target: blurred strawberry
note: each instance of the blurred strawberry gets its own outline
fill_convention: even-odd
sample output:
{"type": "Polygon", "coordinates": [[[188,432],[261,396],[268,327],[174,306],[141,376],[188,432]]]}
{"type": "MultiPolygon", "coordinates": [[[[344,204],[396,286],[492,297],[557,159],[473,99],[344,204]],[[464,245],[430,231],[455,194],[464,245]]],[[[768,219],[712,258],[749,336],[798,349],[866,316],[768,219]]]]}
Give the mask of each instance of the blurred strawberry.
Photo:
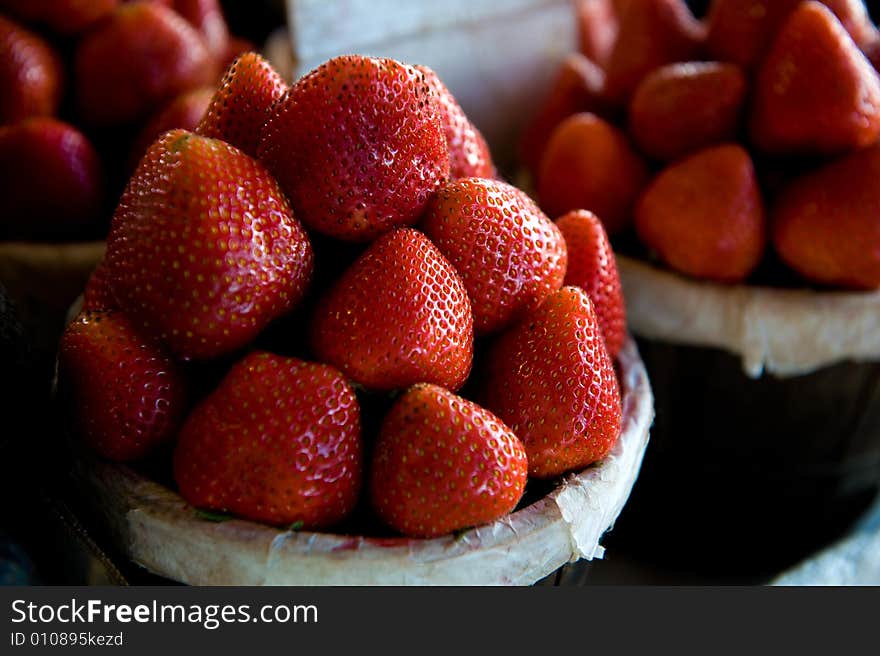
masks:
{"type": "Polygon", "coordinates": [[[607,105],[601,97],[605,79],[603,71],[586,57],[578,53],[573,53],[566,57],[560,66],[548,92],[527,124],[523,132],[520,143],[520,157],[533,176],[537,174],[541,158],[552,133],[565,118],[580,112],[592,112],[602,115],[607,112],[607,105]]]}
{"type": "Polygon", "coordinates": [[[684,0],[643,0],[639,2],[630,2],[621,17],[617,40],[606,67],[606,95],[612,102],[623,105],[629,101],[631,95],[645,75],[663,65],[676,62],[698,60],[706,33],[702,24],[693,17],[684,0]]]}
{"type": "Polygon", "coordinates": [[[451,93],[434,71],[424,65],[414,67],[424,74],[427,82],[437,98],[441,121],[448,145],[450,160],[450,179],[470,177],[493,178],[496,173],[488,145],[480,132],[470,121],[451,93]]]}
{"type": "Polygon", "coordinates": [[[615,257],[607,235],[598,217],[586,210],[575,210],[557,219],[556,224],[564,237],[568,252],[568,263],[564,284],[581,288],[586,292],[593,304],[609,356],[613,360],[617,357],[626,339],[626,316],[624,299],[615,257]]]}
{"type": "Polygon", "coordinates": [[[648,74],[637,87],[629,106],[629,128],[634,141],[644,153],[658,160],[669,161],[707,146],[735,139],[747,91],[747,78],[737,65],[712,62],[690,62],[663,66],[648,74]]]}
{"type": "Polygon", "coordinates": [[[219,65],[226,55],[230,40],[228,27],[219,0],[173,0],[172,8],[192,25],[202,36],[209,51],[219,65]]]}
{"type": "Polygon", "coordinates": [[[476,335],[500,331],[522,314],[536,307],[548,296],[562,286],[566,268],[565,243],[557,227],[524,192],[503,182],[478,178],[466,178],[448,184],[440,190],[430,205],[420,227],[459,273],[469,296],[476,335]]]}
{"type": "Polygon", "coordinates": [[[0,98],[0,125],[13,123],[31,116],[51,116],[57,112],[62,95],[63,71],[61,60],[49,44],[40,37],[19,25],[0,16],[0,98]]]}
{"type": "Polygon", "coordinates": [[[383,422],[373,453],[369,489],[372,505],[381,519],[402,534],[413,537],[430,538],[491,522],[511,512],[522,496],[527,479],[527,460],[523,445],[513,432],[489,411],[438,386],[419,383],[399,397],[383,422]]]}
{"type": "Polygon", "coordinates": [[[580,470],[606,456],[619,438],[621,423],[621,402],[619,386],[592,303],[583,289],[567,286],[556,292],[542,305],[497,339],[488,354],[488,375],[486,385],[486,406],[511,428],[524,444],[528,460],[529,474],[537,478],[552,478],[567,472],[580,470]]]}
{"type": "Polygon", "coordinates": [[[398,228],[375,240],[323,297],[313,317],[311,328],[311,347],[318,359],[338,368],[355,382],[369,389],[384,391],[404,388],[419,382],[432,382],[454,391],[462,386],[469,374],[473,355],[473,320],[466,290],[454,268],[422,233],[409,228],[398,228]]]}
{"type": "Polygon", "coordinates": [[[22,21],[35,24],[41,28],[66,36],[77,36],[111,13],[119,3],[119,0],[0,0],[0,10],[22,21]]]}
{"type": "Polygon", "coordinates": [[[72,427],[85,443],[102,457],[117,461],[127,461],[140,459],[162,444],[174,439],[184,414],[187,394],[185,378],[171,357],[155,342],[141,335],[120,312],[85,311],[67,326],[61,340],[58,359],[59,391],[71,416],[72,427]]]}
{"type": "Polygon", "coordinates": [[[449,155],[436,97],[423,73],[398,61],[352,55],[333,58],[300,79],[279,102],[263,129],[258,154],[277,178],[304,223],[313,230],[344,240],[367,241],[398,225],[415,224],[433,194],[449,176],[449,155]]]}
{"type": "Polygon", "coordinates": [[[262,56],[254,52],[247,52],[235,60],[227,70],[219,86],[210,102],[210,106],[195,131],[202,135],[223,140],[252,156],[256,156],[261,128],[269,117],[274,106],[284,94],[288,87],[275,70],[262,56]]]}
{"type": "Polygon", "coordinates": [[[781,259],[811,282],[855,289],[875,289],[880,287],[880,223],[877,212],[880,202],[880,145],[875,145],[836,160],[792,183],[777,199],[772,212],[773,243],[781,259]]]}
{"type": "MultiPolygon", "coordinates": [[[[753,66],[761,60],[781,27],[794,9],[800,4],[802,0],[714,0],[707,21],[708,25],[707,46],[710,55],[723,61],[729,61],[748,68],[753,66]]],[[[834,12],[858,44],[862,45],[870,40],[873,28],[862,0],[823,0],[823,4],[834,12]]]]}
{"type": "Polygon", "coordinates": [[[161,105],[188,90],[214,83],[216,75],[216,64],[199,33],[174,11],[161,5],[142,1],[121,5],[111,15],[82,37],[78,44],[74,62],[78,108],[82,119],[89,124],[99,126],[112,126],[131,123],[145,119],[161,105]]]}
{"type": "Polygon", "coordinates": [[[363,453],[359,406],[353,390],[341,374],[328,366],[256,351],[235,364],[216,390],[194,409],[183,426],[173,459],[174,477],[183,498],[195,507],[230,512],[247,519],[288,526],[297,522],[306,530],[330,527],[345,518],[356,505],[363,475],[363,453]]]}
{"type": "Polygon", "coordinates": [[[601,67],[606,66],[613,50],[617,37],[619,28],[618,15],[611,0],[576,0],[575,7],[578,30],[578,51],[601,67]]]}
{"type": "Polygon", "coordinates": [[[313,269],[313,252],[307,236],[274,179],[261,164],[226,143],[179,130],[168,132],[150,147],[133,176],[116,210],[107,242],[106,261],[114,295],[121,308],[137,319],[147,331],[161,338],[179,359],[210,358],[229,353],[249,343],[270,321],[292,309],[303,296],[313,269]]]}
{"type": "Polygon", "coordinates": [[[765,211],[750,155],[739,145],[722,145],[703,150],[669,166],[657,176],[645,191],[636,209],[636,228],[642,241],[673,269],[697,278],[729,283],[741,281],[751,273],[761,260],[766,244],[765,211]]]}
{"type": "Polygon", "coordinates": [[[880,134],[880,77],[830,10],[818,2],[808,1],[798,6],[783,25],[757,72],[750,125],[752,141],[758,148],[771,153],[808,153],[831,154],[868,145],[874,142],[880,134]]]}
{"type": "Polygon", "coordinates": [[[598,215],[609,234],[614,235],[630,225],[632,208],[649,175],[645,163],[633,149],[626,135],[611,124],[591,114],[575,114],[564,120],[554,131],[543,156],[538,176],[538,197],[542,208],[549,216],[560,216],[574,209],[587,209],[598,215]]]}
{"type": "Polygon", "coordinates": [[[0,168],[3,172],[0,182],[0,236],[7,239],[50,240],[80,237],[103,218],[104,190],[101,163],[92,145],[84,135],[72,126],[49,117],[34,117],[12,125],[0,127],[0,168]]]}
{"type": "Polygon", "coordinates": [[[129,170],[133,171],[150,145],[166,132],[173,129],[182,129],[193,131],[203,118],[213,97],[214,91],[213,87],[199,87],[183,93],[159,109],[144,126],[135,140],[129,158],[129,170]]]}

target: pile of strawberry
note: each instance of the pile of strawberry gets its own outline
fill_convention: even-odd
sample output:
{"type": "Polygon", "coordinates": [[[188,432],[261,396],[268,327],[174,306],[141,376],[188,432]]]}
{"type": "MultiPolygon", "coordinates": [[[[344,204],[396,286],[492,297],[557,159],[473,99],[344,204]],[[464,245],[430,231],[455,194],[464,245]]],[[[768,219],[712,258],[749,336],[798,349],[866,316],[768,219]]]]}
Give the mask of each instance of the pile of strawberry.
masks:
{"type": "Polygon", "coordinates": [[[592,210],[601,218],[616,244],[628,244],[627,234],[635,234],[647,253],[675,271],[695,278],[726,283],[753,281],[850,289],[880,288],[880,143],[880,34],[861,0],[711,0],[705,19],[697,20],[683,0],[580,0],[576,6],[581,47],[564,62],[548,95],[522,137],[522,159],[532,174],[542,209],[554,216],[576,207],[592,210]]]}
{"type": "Polygon", "coordinates": [[[572,211],[554,222],[521,190],[498,179],[487,144],[435,73],[426,67],[354,55],[334,58],[287,87],[263,58],[247,52],[232,63],[196,131],[171,130],[152,144],[133,174],[113,217],[105,256],[86,288],[82,313],[65,330],[59,352],[59,398],[65,402],[71,426],[87,445],[106,459],[131,462],[170,448],[174,482],[182,497],[196,507],[277,525],[317,529],[337,527],[357,508],[365,507],[388,528],[412,537],[434,536],[492,521],[516,509],[530,477],[549,481],[603,459],[620,437],[622,396],[613,362],[625,339],[624,309],[615,261],[601,222],[587,211],[572,211]]]}
{"type": "Polygon", "coordinates": [[[176,127],[192,129],[201,118],[222,73],[234,57],[253,46],[231,35],[217,0],[0,0],[0,171],[0,239],[61,241],[72,239],[94,239],[106,232],[107,222],[126,180],[149,144],[163,132],[176,127]]]}

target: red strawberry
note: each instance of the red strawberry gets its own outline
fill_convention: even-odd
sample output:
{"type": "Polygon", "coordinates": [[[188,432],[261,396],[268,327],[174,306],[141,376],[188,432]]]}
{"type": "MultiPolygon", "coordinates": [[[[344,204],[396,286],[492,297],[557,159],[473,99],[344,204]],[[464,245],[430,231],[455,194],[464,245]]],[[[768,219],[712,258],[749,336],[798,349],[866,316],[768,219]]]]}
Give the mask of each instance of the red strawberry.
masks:
{"type": "Polygon", "coordinates": [[[360,241],[372,239],[395,226],[415,223],[433,194],[449,175],[449,154],[435,95],[422,72],[393,60],[351,55],[333,58],[297,81],[278,104],[264,127],[258,154],[278,179],[304,223],[312,229],[342,239],[360,241]]]}
{"type": "Polygon", "coordinates": [[[592,112],[603,115],[608,108],[601,96],[605,78],[604,72],[594,63],[580,53],[573,53],[566,58],[559,68],[547,94],[525,127],[520,142],[520,156],[527,168],[533,175],[537,175],[539,164],[547,144],[554,130],[565,118],[580,112],[592,112]]]}
{"type": "Polygon", "coordinates": [[[636,227],[641,240],[673,269],[695,277],[723,282],[737,282],[747,277],[758,264],[764,252],[766,241],[765,213],[752,162],[747,152],[738,145],[721,145],[701,151],[669,166],[657,176],[644,193],[636,210],[636,227]]]}
{"type": "Polygon", "coordinates": [[[282,525],[301,522],[304,529],[318,529],[332,526],[346,517],[356,505],[363,475],[363,452],[359,406],[353,390],[340,373],[328,366],[256,351],[235,364],[217,388],[187,417],[174,454],[174,478],[184,499],[196,507],[230,512],[247,519],[282,525]]]}
{"type": "Polygon", "coordinates": [[[77,48],[74,62],[78,105],[82,118],[90,124],[104,126],[126,124],[144,119],[160,105],[187,90],[215,82],[216,65],[199,33],[174,11],[161,5],[144,2],[135,2],[120,6],[106,19],[82,37],[77,48]]]}
{"type": "Polygon", "coordinates": [[[490,178],[495,177],[495,168],[488,145],[480,132],[470,121],[456,100],[434,71],[426,66],[414,67],[425,75],[425,79],[437,98],[441,121],[448,146],[450,158],[450,178],[455,179],[467,177],[479,177],[490,178]]]}
{"type": "Polygon", "coordinates": [[[646,165],[632,147],[626,135],[611,124],[591,114],[577,114],[564,120],[554,132],[542,158],[537,182],[538,196],[542,208],[549,216],[559,216],[575,209],[587,209],[597,214],[610,234],[618,233],[630,225],[632,208],[648,177],[646,165]]]}
{"type": "Polygon", "coordinates": [[[117,312],[85,311],[67,326],[61,340],[59,354],[59,390],[68,402],[74,428],[87,445],[103,457],[118,461],[136,460],[143,457],[160,445],[174,439],[185,410],[186,396],[186,381],[174,361],[156,342],[142,336],[122,314],[117,312]]]}
{"type": "Polygon", "coordinates": [[[705,35],[702,25],[694,17],[683,0],[643,0],[639,2],[630,2],[621,17],[618,37],[606,68],[606,96],[617,104],[625,104],[643,77],[656,68],[669,63],[696,60],[700,52],[705,35]]]}
{"type": "Polygon", "coordinates": [[[538,478],[551,478],[570,471],[582,469],[606,456],[618,439],[621,425],[621,400],[618,382],[590,299],[581,288],[567,286],[553,294],[546,302],[511,329],[500,336],[489,352],[485,405],[510,427],[523,442],[528,458],[529,474],[538,478]]]}
{"type": "Polygon", "coordinates": [[[86,285],[83,292],[83,310],[117,310],[118,306],[113,296],[112,287],[107,272],[107,267],[103,259],[94,270],[87,281],[86,285]]]}
{"type": "Polygon", "coordinates": [[[494,521],[511,512],[522,496],[527,479],[527,463],[525,449],[515,434],[489,411],[438,386],[420,383],[406,391],[397,401],[384,419],[373,454],[369,489],[372,505],[380,519],[404,535],[423,538],[429,538],[494,521]]]}
{"type": "Polygon", "coordinates": [[[747,81],[744,72],[737,65],[712,62],[690,62],[664,66],[647,75],[636,89],[629,107],[629,128],[635,142],[647,155],[660,160],[669,161],[710,145],[731,140],[736,136],[747,90],[747,81]]]}
{"type": "Polygon", "coordinates": [[[578,30],[578,51],[601,67],[606,66],[613,50],[618,35],[619,27],[618,15],[611,0],[577,0],[575,6],[578,30]]]}
{"type": "Polygon", "coordinates": [[[35,23],[59,34],[70,36],[78,35],[112,12],[119,3],[119,0],[0,0],[0,10],[5,11],[24,22],[35,23]]]}
{"type": "Polygon", "coordinates": [[[61,99],[63,70],[60,59],[48,43],[32,32],[0,16],[0,98],[0,125],[16,122],[30,116],[55,115],[61,99]]]}
{"type": "Polygon", "coordinates": [[[204,39],[209,51],[218,63],[225,57],[230,38],[228,27],[221,8],[219,0],[173,0],[173,9],[195,27],[204,39]]]}
{"type": "MultiPolygon", "coordinates": [[[[707,48],[712,56],[721,60],[735,63],[744,67],[750,67],[760,61],[781,26],[802,0],[714,0],[708,18],[707,48]]],[[[832,10],[859,45],[867,44],[873,31],[863,0],[823,0],[822,3],[832,10]]]]}
{"type": "Polygon", "coordinates": [[[593,213],[583,210],[575,210],[558,219],[556,223],[564,238],[568,251],[568,264],[564,284],[581,288],[587,293],[594,306],[609,355],[613,361],[620,351],[626,338],[626,317],[624,299],[615,257],[607,235],[599,219],[593,213]]]}
{"type": "Polygon", "coordinates": [[[442,188],[430,205],[421,225],[424,232],[457,270],[467,290],[473,314],[474,329],[477,334],[485,334],[501,330],[522,314],[536,307],[548,296],[562,286],[566,265],[565,243],[557,227],[524,192],[506,183],[478,178],[467,178],[450,183],[442,188]]]}
{"type": "Polygon", "coordinates": [[[200,122],[205,114],[211,101],[214,91],[211,87],[198,87],[180,95],[159,109],[141,130],[134,142],[129,160],[129,169],[133,170],[150,145],[164,133],[173,129],[182,129],[193,131],[200,122]]]}
{"type": "Polygon", "coordinates": [[[260,55],[254,52],[247,52],[236,59],[227,70],[204,116],[196,130],[198,134],[223,140],[250,155],[256,156],[261,129],[276,102],[283,96],[288,87],[272,66],[260,55]]]}
{"type": "Polygon", "coordinates": [[[839,159],[795,181],[778,198],[772,212],[772,228],[774,245],[782,260],[809,280],[821,284],[860,289],[880,289],[880,224],[876,210],[880,203],[880,187],[876,184],[880,176],[880,146],[875,145],[839,159]]]}
{"type": "Polygon", "coordinates": [[[756,75],[753,109],[750,124],[752,140],[762,150],[774,153],[813,153],[830,154],[872,144],[880,134],[880,77],[849,36],[832,12],[819,3],[810,1],[800,5],[785,22],[756,75]]]}
{"type": "Polygon", "coordinates": [[[179,130],[170,131],[150,147],[133,176],[114,215],[107,246],[106,262],[116,301],[150,331],[163,339],[178,358],[210,358],[238,349],[252,340],[270,321],[290,310],[303,295],[313,268],[313,252],[306,233],[293,214],[276,182],[261,164],[226,143],[179,130]]]}
{"type": "Polygon", "coordinates": [[[384,235],[371,244],[325,295],[315,313],[311,327],[312,348],[318,359],[337,367],[351,379],[367,388],[384,391],[407,387],[418,382],[432,382],[452,390],[460,388],[469,375],[473,354],[473,320],[466,290],[454,268],[422,233],[412,229],[400,228],[384,235]]]}
{"type": "Polygon", "coordinates": [[[61,239],[80,236],[102,218],[104,191],[101,163],[93,146],[84,135],[72,126],[52,118],[34,117],[13,125],[0,127],[0,170],[4,171],[0,185],[0,236],[19,239],[61,239]]]}

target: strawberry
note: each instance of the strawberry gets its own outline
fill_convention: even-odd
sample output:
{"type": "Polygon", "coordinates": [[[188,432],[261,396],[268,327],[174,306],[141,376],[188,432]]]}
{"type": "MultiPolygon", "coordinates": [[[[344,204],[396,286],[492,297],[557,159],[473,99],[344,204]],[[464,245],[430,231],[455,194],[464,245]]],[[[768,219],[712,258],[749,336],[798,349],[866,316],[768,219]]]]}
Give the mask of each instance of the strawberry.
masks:
{"type": "Polygon", "coordinates": [[[450,159],[450,178],[457,179],[468,177],[479,177],[490,178],[495,177],[495,168],[488,145],[480,132],[470,121],[452,94],[433,70],[426,66],[415,66],[417,70],[424,74],[426,81],[437,99],[440,116],[448,147],[450,159]]]}
{"type": "Polygon", "coordinates": [[[880,223],[877,219],[877,208],[880,204],[880,189],[876,183],[880,174],[880,146],[874,145],[866,149],[852,153],[796,180],[778,197],[772,211],[772,233],[774,246],[781,259],[808,280],[820,284],[859,289],[875,289],[880,287],[880,223]]]}
{"type": "Polygon", "coordinates": [[[174,11],[161,5],[144,2],[122,4],[108,17],[82,37],[77,46],[74,63],[77,101],[82,118],[90,124],[98,126],[112,126],[131,123],[142,120],[164,103],[187,90],[215,82],[216,65],[199,33],[174,11]]]}
{"type": "Polygon", "coordinates": [[[694,17],[683,0],[643,0],[639,2],[630,2],[620,17],[620,25],[617,39],[606,68],[606,85],[605,92],[608,99],[617,104],[626,104],[642,78],[656,68],[669,63],[698,59],[705,36],[703,26],[694,17]]]}
{"type": "Polygon", "coordinates": [[[829,9],[817,2],[809,1],[798,6],[785,22],[756,74],[753,105],[750,126],[752,140],[757,147],[769,153],[806,153],[831,154],[872,144],[880,134],[880,77],[829,9]]]}
{"type": "Polygon", "coordinates": [[[63,239],[81,235],[101,220],[104,201],[104,187],[101,163],[94,148],[87,138],[73,126],[49,117],[33,117],[16,124],[0,127],[0,169],[3,173],[0,189],[0,237],[19,239],[63,239]]]}
{"type": "Polygon", "coordinates": [[[34,23],[51,31],[66,36],[77,36],[111,13],[119,3],[119,0],[0,0],[0,11],[4,11],[27,23],[34,23]]]}
{"type": "Polygon", "coordinates": [[[449,154],[435,95],[422,72],[395,60],[353,56],[335,57],[301,78],[279,101],[263,129],[258,154],[279,181],[306,226],[339,239],[367,242],[395,226],[415,224],[431,196],[449,176],[449,154]]]}
{"type": "Polygon", "coordinates": [[[566,251],[563,237],[555,225],[524,192],[506,183],[479,178],[466,178],[448,184],[440,190],[426,212],[420,227],[459,273],[469,296],[475,333],[481,335],[501,330],[522,314],[536,307],[548,296],[562,286],[566,268],[566,251]]]}
{"type": "Polygon", "coordinates": [[[117,310],[118,306],[113,295],[111,282],[107,273],[107,267],[103,259],[96,267],[88,279],[83,292],[83,310],[117,310]]]}
{"type": "MultiPolygon", "coordinates": [[[[760,61],[782,25],[802,0],[714,0],[708,17],[707,48],[712,57],[750,68],[760,61]]],[[[823,4],[833,11],[859,45],[867,44],[873,31],[863,0],[822,0],[823,4]]]]}
{"type": "Polygon", "coordinates": [[[309,240],[274,179],[261,164],[228,144],[176,129],[164,135],[150,147],[128,185],[114,215],[107,243],[106,260],[114,296],[122,309],[132,314],[149,331],[165,340],[177,358],[213,358],[246,345],[273,319],[291,310],[303,295],[312,272],[313,254],[309,240]]]}
{"type": "Polygon", "coordinates": [[[128,319],[118,312],[84,311],[66,327],[60,343],[58,361],[59,391],[67,402],[73,427],[85,443],[102,457],[116,461],[128,461],[140,459],[162,444],[173,440],[185,413],[187,384],[183,374],[168,353],[156,342],[140,334],[128,319]]]}
{"type": "Polygon", "coordinates": [[[567,286],[556,292],[542,305],[497,339],[488,353],[485,406],[506,423],[523,442],[528,460],[529,474],[537,478],[551,478],[567,472],[582,469],[606,456],[618,439],[621,425],[621,400],[619,386],[592,303],[583,289],[567,286]]]}
{"type": "Polygon", "coordinates": [[[626,336],[626,318],[624,298],[614,253],[605,231],[599,219],[593,213],[583,210],[575,210],[557,219],[556,223],[565,240],[568,252],[568,265],[564,281],[565,286],[577,286],[586,292],[593,304],[609,356],[614,360],[623,346],[626,336]]]}
{"type": "Polygon", "coordinates": [[[619,28],[618,15],[611,0],[576,0],[575,7],[578,31],[578,51],[601,67],[606,66],[613,50],[617,37],[619,28]]]}
{"type": "Polygon", "coordinates": [[[369,491],[372,506],[381,520],[407,537],[430,538],[491,522],[510,513],[522,497],[527,479],[527,463],[525,449],[514,433],[489,411],[436,385],[419,384],[403,392],[383,421],[372,457],[369,491]]]}
{"type": "Polygon", "coordinates": [[[604,73],[595,63],[577,52],[567,56],[560,66],[547,92],[534,115],[529,120],[522,134],[519,146],[521,159],[532,175],[536,175],[546,146],[554,130],[566,118],[579,112],[593,112],[601,115],[606,113],[607,107],[601,97],[605,79],[604,73]]]}
{"type": "Polygon", "coordinates": [[[473,356],[473,320],[466,290],[454,268],[422,233],[410,228],[398,228],[375,240],[323,297],[312,318],[311,345],[317,359],[337,367],[351,379],[367,388],[382,391],[404,388],[419,382],[435,383],[454,391],[461,387],[469,374],[473,356]]]}
{"type": "Polygon", "coordinates": [[[257,350],[235,363],[216,390],[197,406],[184,423],[173,457],[174,477],[182,497],[195,507],[231,512],[244,518],[279,525],[298,523],[307,530],[331,527],[346,517],[356,505],[363,475],[363,452],[359,406],[353,389],[338,371],[324,365],[257,350]]]}
{"type": "Polygon", "coordinates": [[[219,63],[226,54],[230,39],[229,30],[219,0],[173,0],[172,8],[192,25],[201,34],[210,53],[219,63]]]}
{"type": "Polygon", "coordinates": [[[256,156],[261,129],[276,102],[283,96],[288,87],[272,66],[259,53],[247,52],[236,59],[227,70],[211,101],[208,109],[196,130],[198,134],[223,140],[252,156],[256,156]]]}
{"type": "Polygon", "coordinates": [[[575,209],[587,209],[597,214],[611,236],[625,229],[630,224],[632,208],[648,176],[646,165],[632,147],[626,135],[614,126],[592,114],[584,113],[574,115],[564,120],[553,133],[542,158],[537,181],[538,197],[542,208],[549,216],[559,216],[575,209]]]}
{"type": "Polygon", "coordinates": [[[752,162],[747,152],[739,145],[726,144],[701,151],[669,166],[656,177],[645,191],[636,209],[636,228],[641,240],[674,270],[699,278],[723,282],[737,282],[746,278],[758,264],[763,254],[766,240],[765,213],[752,162]]]}
{"type": "Polygon", "coordinates": [[[634,140],[643,152],[658,160],[669,161],[711,145],[735,139],[747,91],[747,80],[743,70],[733,64],[710,62],[690,62],[663,66],[648,74],[637,87],[629,107],[629,129],[634,140]]]}
{"type": "Polygon", "coordinates": [[[166,132],[175,129],[182,129],[193,131],[203,118],[213,97],[214,91],[211,87],[199,87],[183,93],[159,109],[144,126],[135,140],[129,158],[129,169],[133,171],[139,161],[150,145],[166,132]]]}
{"type": "Polygon", "coordinates": [[[60,59],[51,46],[40,37],[19,25],[0,16],[0,98],[0,125],[16,122],[31,116],[51,116],[57,112],[62,95],[63,71],[60,59]]]}

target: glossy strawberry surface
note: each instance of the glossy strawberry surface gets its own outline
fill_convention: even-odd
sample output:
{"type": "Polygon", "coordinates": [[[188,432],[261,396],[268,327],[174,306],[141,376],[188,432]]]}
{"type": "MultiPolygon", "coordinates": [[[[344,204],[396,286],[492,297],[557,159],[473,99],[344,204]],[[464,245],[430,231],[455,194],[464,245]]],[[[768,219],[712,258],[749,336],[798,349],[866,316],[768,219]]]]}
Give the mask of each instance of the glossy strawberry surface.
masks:
{"type": "Polygon", "coordinates": [[[437,99],[441,121],[448,145],[450,160],[450,178],[455,179],[467,177],[476,177],[493,178],[496,174],[489,147],[480,131],[474,126],[449,90],[433,70],[425,66],[416,66],[417,70],[423,73],[426,81],[433,91],[437,99]]]}
{"type": "Polygon", "coordinates": [[[436,385],[419,384],[403,393],[385,417],[372,456],[369,493],[372,505],[381,519],[402,534],[415,537],[433,537],[494,521],[512,511],[522,496],[527,478],[527,459],[522,443],[505,424],[487,410],[436,385]]]}
{"type": "Polygon", "coordinates": [[[375,240],[322,298],[312,320],[311,329],[312,350],[318,359],[338,368],[355,382],[370,389],[387,391],[407,387],[419,382],[435,383],[454,391],[461,387],[469,375],[473,357],[473,319],[466,289],[455,269],[436,247],[419,231],[409,228],[399,228],[375,240]]]}
{"type": "Polygon", "coordinates": [[[568,264],[564,281],[565,285],[579,287],[587,293],[593,304],[609,355],[613,361],[620,351],[626,338],[626,315],[624,298],[614,253],[603,226],[596,215],[584,210],[575,210],[557,219],[556,223],[564,238],[568,253],[568,264]]]}
{"type": "Polygon", "coordinates": [[[148,331],[164,340],[179,358],[212,358],[247,345],[272,320],[292,309],[304,294],[313,269],[313,253],[308,237],[273,178],[260,163],[226,143],[180,130],[168,132],[150,148],[134,174],[116,210],[107,243],[106,261],[114,295],[120,306],[139,320],[148,331]]]}
{"type": "Polygon", "coordinates": [[[287,526],[296,523],[306,530],[330,527],[346,517],[356,505],[363,476],[363,452],[359,407],[353,389],[339,372],[328,366],[258,351],[251,353],[235,364],[214,392],[196,407],[184,424],[174,455],[174,476],[183,498],[199,508],[230,512],[249,519],[287,526]]]}
{"type": "Polygon", "coordinates": [[[449,177],[449,155],[437,98],[423,72],[394,60],[351,55],[334,58],[299,79],[278,103],[263,130],[258,153],[284,189],[298,215],[309,228],[337,238],[355,241],[368,241],[398,225],[414,225],[437,188],[449,177]]]}
{"type": "Polygon", "coordinates": [[[288,86],[274,68],[257,52],[247,52],[236,58],[226,71],[196,132],[202,135],[223,140],[250,155],[256,156],[260,133],[274,106],[287,90],[288,86]]]}
{"type": "Polygon", "coordinates": [[[506,423],[522,441],[527,453],[530,475],[539,478],[552,478],[566,472],[579,470],[605,457],[619,438],[622,411],[619,385],[592,303],[584,289],[567,286],[555,293],[542,305],[497,339],[488,355],[484,405],[506,423]]]}
{"type": "Polygon", "coordinates": [[[62,337],[59,352],[59,389],[75,433],[96,453],[111,460],[128,461],[142,458],[160,445],[174,439],[186,410],[186,381],[179,367],[166,351],[155,341],[142,335],[120,312],[85,311],[68,325],[62,337]]]}
{"type": "Polygon", "coordinates": [[[506,183],[480,178],[466,178],[451,183],[442,188],[432,202],[420,226],[425,233],[457,270],[468,292],[474,317],[474,328],[477,335],[500,331],[519,316],[536,307],[548,296],[562,286],[566,265],[565,243],[557,227],[523,191],[506,183]]]}

